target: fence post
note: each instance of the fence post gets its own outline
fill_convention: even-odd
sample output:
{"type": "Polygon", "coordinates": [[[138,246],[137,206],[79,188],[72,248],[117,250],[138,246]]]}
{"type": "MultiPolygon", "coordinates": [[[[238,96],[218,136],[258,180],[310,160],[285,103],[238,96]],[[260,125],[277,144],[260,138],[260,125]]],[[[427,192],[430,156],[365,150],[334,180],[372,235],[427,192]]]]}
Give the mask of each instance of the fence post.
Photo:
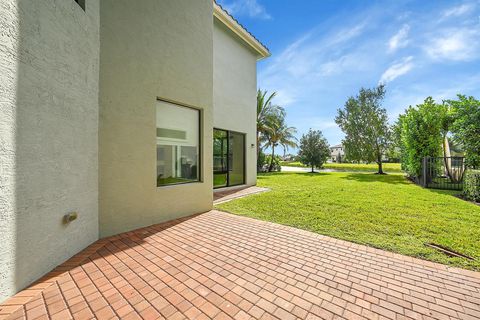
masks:
{"type": "Polygon", "coordinates": [[[427,186],[427,171],[428,157],[424,157],[422,163],[423,161],[422,168],[422,186],[426,188],[427,186]]]}

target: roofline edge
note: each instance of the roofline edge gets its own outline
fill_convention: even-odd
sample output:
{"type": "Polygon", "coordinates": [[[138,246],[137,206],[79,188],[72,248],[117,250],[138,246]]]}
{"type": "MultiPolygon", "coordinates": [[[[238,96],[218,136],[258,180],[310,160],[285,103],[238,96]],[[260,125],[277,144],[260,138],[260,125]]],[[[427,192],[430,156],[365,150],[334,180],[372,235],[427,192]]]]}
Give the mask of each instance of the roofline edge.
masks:
{"type": "Polygon", "coordinates": [[[267,48],[258,40],[241,25],[229,14],[219,5],[214,1],[213,4],[213,16],[223,23],[224,25],[238,36],[261,56],[256,60],[258,60],[269,57],[271,54],[267,48]]]}

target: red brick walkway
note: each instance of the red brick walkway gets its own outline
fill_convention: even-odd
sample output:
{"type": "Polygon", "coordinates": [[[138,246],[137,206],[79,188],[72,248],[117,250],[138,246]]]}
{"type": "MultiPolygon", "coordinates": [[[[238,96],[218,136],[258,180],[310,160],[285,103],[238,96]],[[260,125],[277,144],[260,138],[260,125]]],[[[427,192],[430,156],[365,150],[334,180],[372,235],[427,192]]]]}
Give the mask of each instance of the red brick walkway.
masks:
{"type": "Polygon", "coordinates": [[[314,319],[318,318],[377,319],[480,319],[480,273],[466,271],[390,253],[292,228],[231,215],[216,210],[205,214],[149,227],[98,242],[57,269],[28,290],[23,291],[0,307],[0,318],[19,319],[119,319],[231,319],[314,319]]]}
{"type": "Polygon", "coordinates": [[[235,199],[244,197],[255,194],[264,192],[269,191],[269,189],[255,186],[248,187],[242,187],[237,189],[233,189],[225,190],[221,189],[214,191],[213,197],[214,199],[214,204],[224,203],[235,199]]]}

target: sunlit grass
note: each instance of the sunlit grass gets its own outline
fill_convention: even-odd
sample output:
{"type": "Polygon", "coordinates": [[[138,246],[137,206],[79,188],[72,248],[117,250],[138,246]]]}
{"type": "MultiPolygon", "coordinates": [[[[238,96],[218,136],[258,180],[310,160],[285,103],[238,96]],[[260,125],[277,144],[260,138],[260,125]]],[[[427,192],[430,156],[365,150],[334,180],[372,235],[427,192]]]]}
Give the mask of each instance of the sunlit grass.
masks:
{"type": "MultiPolygon", "coordinates": [[[[379,166],[375,163],[365,164],[343,163],[327,163],[322,167],[325,169],[332,169],[340,171],[358,171],[373,172],[377,172],[379,166]]],[[[383,163],[383,171],[390,173],[398,173],[402,172],[400,163],[383,163]]],[[[280,166],[299,167],[308,167],[297,161],[282,161],[280,166]]]]}

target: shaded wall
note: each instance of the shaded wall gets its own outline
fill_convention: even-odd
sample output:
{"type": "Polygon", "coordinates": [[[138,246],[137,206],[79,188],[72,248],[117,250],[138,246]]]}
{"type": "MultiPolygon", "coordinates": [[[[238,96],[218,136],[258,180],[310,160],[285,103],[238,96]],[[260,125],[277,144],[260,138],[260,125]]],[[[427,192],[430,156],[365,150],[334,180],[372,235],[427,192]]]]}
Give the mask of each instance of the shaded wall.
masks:
{"type": "Polygon", "coordinates": [[[213,5],[211,0],[145,0],[141,1],[121,0],[101,0],[100,98],[100,134],[99,138],[100,160],[99,198],[100,214],[100,235],[106,236],[191,214],[209,210],[212,206],[212,89],[213,76],[212,19],[213,5]],[[156,188],[156,101],[157,97],[170,99],[202,109],[203,125],[201,136],[203,146],[201,175],[203,182],[156,188]]]}
{"type": "Polygon", "coordinates": [[[237,131],[246,134],[246,183],[250,185],[256,184],[256,68],[257,58],[256,54],[233,33],[220,22],[216,20],[214,22],[214,36],[213,40],[214,54],[214,84],[213,88],[214,124],[215,128],[237,131]]]}
{"type": "Polygon", "coordinates": [[[99,4],[97,0],[88,0],[85,12],[72,0],[1,0],[0,5],[0,231],[0,301],[18,291],[94,241],[98,238],[98,72],[99,62],[99,4]],[[78,212],[78,219],[68,225],[62,223],[63,216],[72,211],[78,212]]]}

